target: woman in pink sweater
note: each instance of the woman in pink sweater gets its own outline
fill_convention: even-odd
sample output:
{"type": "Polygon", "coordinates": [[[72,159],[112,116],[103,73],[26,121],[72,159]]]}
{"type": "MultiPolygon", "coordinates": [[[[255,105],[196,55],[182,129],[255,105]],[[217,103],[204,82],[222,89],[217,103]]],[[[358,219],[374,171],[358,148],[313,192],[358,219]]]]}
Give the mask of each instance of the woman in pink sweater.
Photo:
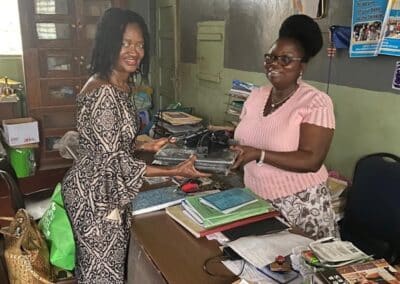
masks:
{"type": "Polygon", "coordinates": [[[300,80],[308,61],[319,52],[322,46],[322,34],[316,22],[306,15],[293,15],[286,19],[280,29],[278,38],[264,58],[264,64],[266,75],[272,86],[267,86],[255,89],[245,103],[241,115],[241,120],[235,132],[235,138],[240,144],[232,148],[240,153],[234,167],[244,164],[244,179],[245,185],[264,198],[272,201],[289,223],[304,230],[308,235],[319,238],[336,234],[334,213],[331,206],[330,194],[325,182],[328,176],[327,171],[323,163],[329,149],[335,128],[335,122],[332,101],[326,94],[300,80]]]}

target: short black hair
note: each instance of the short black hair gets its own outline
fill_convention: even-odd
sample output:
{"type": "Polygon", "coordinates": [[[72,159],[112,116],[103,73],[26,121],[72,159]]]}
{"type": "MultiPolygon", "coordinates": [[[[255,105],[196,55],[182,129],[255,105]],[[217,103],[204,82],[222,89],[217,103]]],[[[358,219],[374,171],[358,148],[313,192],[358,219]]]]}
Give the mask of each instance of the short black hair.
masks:
{"type": "Polygon", "coordinates": [[[150,38],[147,26],[142,16],[141,16],[133,11],[119,8],[109,8],[103,14],[98,23],[95,37],[90,66],[90,74],[92,75],[97,73],[103,78],[108,78],[110,75],[113,67],[119,56],[122,45],[123,35],[127,25],[133,23],[138,25],[142,32],[144,41],[144,56],[139,67],[143,77],[146,79],[149,71],[149,42],[150,38]]]}
{"type": "Polygon", "coordinates": [[[298,42],[302,48],[304,52],[304,57],[302,61],[307,62],[318,53],[321,49],[323,45],[323,40],[321,31],[317,23],[310,17],[306,15],[301,14],[297,14],[288,17],[284,21],[281,26],[279,30],[279,39],[283,38],[287,38],[292,39],[298,42]]]}

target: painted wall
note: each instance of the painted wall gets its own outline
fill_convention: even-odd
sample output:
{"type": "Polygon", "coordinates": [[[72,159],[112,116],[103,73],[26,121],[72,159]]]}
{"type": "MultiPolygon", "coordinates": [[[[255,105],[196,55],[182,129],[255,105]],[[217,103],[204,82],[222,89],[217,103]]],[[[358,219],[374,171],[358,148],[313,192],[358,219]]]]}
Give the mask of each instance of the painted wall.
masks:
{"type": "MultiPolygon", "coordinates": [[[[186,0],[181,2],[180,10],[181,32],[181,54],[180,75],[181,82],[180,99],[186,106],[194,106],[196,113],[206,118],[206,121],[216,124],[224,123],[228,99],[227,93],[230,88],[232,79],[240,79],[258,84],[267,84],[262,65],[262,54],[272,44],[280,24],[291,12],[290,0],[251,1],[227,0],[186,0]],[[222,20],[226,21],[224,63],[221,83],[213,83],[197,79],[196,48],[196,32],[197,21],[222,20]]],[[[400,92],[390,89],[396,58],[387,56],[365,59],[349,59],[347,51],[339,51],[332,63],[329,94],[334,102],[337,125],[333,142],[325,164],[329,167],[351,177],[355,163],[361,156],[375,152],[390,152],[400,155],[400,133],[398,123],[400,119],[400,92]]],[[[330,1],[327,17],[318,21],[327,43],[329,25],[351,25],[351,17],[352,1],[344,0],[330,1]]],[[[329,61],[324,48],[318,56],[311,61],[304,76],[304,80],[322,90],[326,90],[329,61]]]]}
{"type": "Polygon", "coordinates": [[[22,82],[24,81],[22,62],[21,56],[15,55],[0,55],[0,77],[8,76],[10,78],[17,81],[22,82]]]}

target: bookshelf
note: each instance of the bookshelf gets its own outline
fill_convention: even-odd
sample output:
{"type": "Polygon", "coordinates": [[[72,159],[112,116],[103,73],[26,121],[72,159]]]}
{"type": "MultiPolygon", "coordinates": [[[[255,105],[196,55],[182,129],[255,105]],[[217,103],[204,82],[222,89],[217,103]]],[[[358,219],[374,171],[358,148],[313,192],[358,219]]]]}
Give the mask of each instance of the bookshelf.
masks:
{"type": "Polygon", "coordinates": [[[226,94],[229,98],[227,104],[227,106],[225,112],[225,117],[224,121],[236,127],[239,121],[239,119],[242,109],[243,105],[249,94],[235,92],[231,90],[226,94]]]}

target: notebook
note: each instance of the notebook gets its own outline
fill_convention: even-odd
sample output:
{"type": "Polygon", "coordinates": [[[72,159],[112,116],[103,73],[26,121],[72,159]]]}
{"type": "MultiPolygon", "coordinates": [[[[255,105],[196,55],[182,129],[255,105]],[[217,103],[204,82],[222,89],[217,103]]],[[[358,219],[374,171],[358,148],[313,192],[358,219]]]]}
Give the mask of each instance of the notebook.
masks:
{"type": "Polygon", "coordinates": [[[204,196],[199,199],[201,203],[221,212],[225,214],[232,212],[240,208],[255,202],[258,201],[256,197],[243,188],[233,188],[216,193],[204,196]]]}
{"type": "Polygon", "coordinates": [[[137,215],[164,209],[164,208],[178,204],[185,198],[186,194],[180,190],[179,190],[177,186],[172,186],[168,187],[164,187],[151,190],[144,191],[139,193],[132,202],[132,215],[137,215]]]}

